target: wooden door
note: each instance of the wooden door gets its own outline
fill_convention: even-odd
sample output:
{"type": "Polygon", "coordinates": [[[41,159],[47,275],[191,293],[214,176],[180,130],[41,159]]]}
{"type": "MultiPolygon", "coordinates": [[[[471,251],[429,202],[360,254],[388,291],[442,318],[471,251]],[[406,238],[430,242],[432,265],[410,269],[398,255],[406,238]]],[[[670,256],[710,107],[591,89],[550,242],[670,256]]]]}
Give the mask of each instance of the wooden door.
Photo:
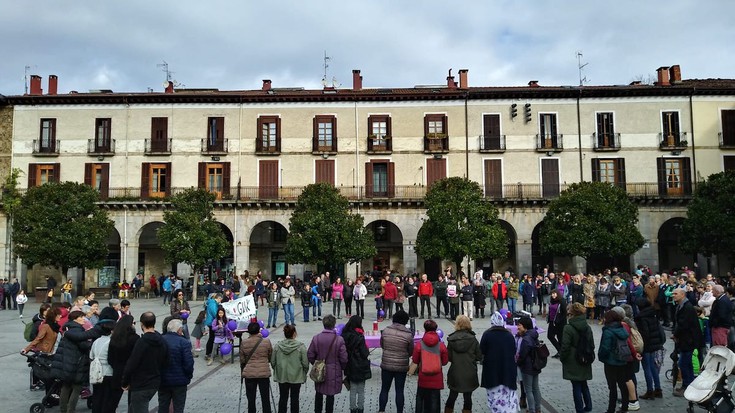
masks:
{"type": "Polygon", "coordinates": [[[167,130],[168,124],[168,118],[164,117],[153,117],[151,124],[151,143],[150,148],[151,152],[169,152],[168,143],[168,134],[167,130]]]}
{"type": "Polygon", "coordinates": [[[333,186],[335,185],[335,160],[315,160],[315,183],[327,183],[333,186]]]}
{"type": "Polygon", "coordinates": [[[427,159],[426,163],[427,167],[426,175],[427,177],[427,187],[429,187],[435,182],[441,179],[443,179],[447,177],[446,159],[442,158],[440,159],[427,159]]]}
{"type": "Polygon", "coordinates": [[[502,176],[502,164],[500,159],[486,159],[484,162],[485,186],[485,197],[500,198],[503,196],[502,176]]]}
{"type": "Polygon", "coordinates": [[[500,115],[496,114],[483,115],[483,150],[501,149],[500,135],[500,115]]]}
{"type": "Polygon", "coordinates": [[[542,197],[546,198],[549,197],[555,197],[559,195],[560,191],[559,182],[559,168],[558,159],[541,159],[542,187],[542,197]]]}
{"type": "Polygon", "coordinates": [[[274,199],[278,197],[279,162],[276,160],[261,160],[259,163],[259,198],[264,199],[274,199]]]}

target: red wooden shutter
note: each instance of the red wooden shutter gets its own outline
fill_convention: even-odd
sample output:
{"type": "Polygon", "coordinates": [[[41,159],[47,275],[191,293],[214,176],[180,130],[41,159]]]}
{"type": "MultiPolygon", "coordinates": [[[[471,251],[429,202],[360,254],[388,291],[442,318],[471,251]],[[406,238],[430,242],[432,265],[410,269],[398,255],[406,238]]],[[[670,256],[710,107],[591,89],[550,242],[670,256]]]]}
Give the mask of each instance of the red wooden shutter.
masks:
{"type": "Polygon", "coordinates": [[[150,163],[146,162],[142,163],[141,176],[141,198],[149,198],[150,194],[150,163]]]}
{"type": "Polygon", "coordinates": [[[109,173],[109,163],[105,163],[101,165],[101,171],[100,194],[100,199],[107,199],[109,196],[109,186],[110,182],[109,173]]]}
{"type": "Polygon", "coordinates": [[[207,172],[207,163],[205,162],[199,162],[198,167],[198,188],[202,189],[206,188],[207,172]]]}
{"type": "Polygon", "coordinates": [[[666,170],[665,158],[657,158],[657,169],[658,183],[659,195],[663,196],[667,194],[666,170]]]}
{"type": "Polygon", "coordinates": [[[87,185],[92,186],[92,180],[93,170],[94,164],[90,163],[85,163],[84,170],[84,184],[87,185]]]}
{"type": "Polygon", "coordinates": [[[172,185],[172,164],[173,163],[169,162],[164,164],[166,168],[165,195],[167,197],[171,195],[172,185]]]}
{"type": "Polygon", "coordinates": [[[31,188],[36,186],[37,185],[36,180],[38,168],[38,164],[32,163],[29,164],[28,181],[28,188],[31,188]]]}
{"type": "Polygon", "coordinates": [[[373,197],[373,166],[371,162],[366,162],[365,167],[365,197],[369,198],[373,197]]]}
{"type": "Polygon", "coordinates": [[[395,163],[390,161],[387,165],[388,181],[388,198],[393,198],[395,195],[395,163]]]}
{"type": "Polygon", "coordinates": [[[60,163],[55,163],[53,166],[53,177],[52,181],[55,182],[59,182],[61,181],[60,176],[60,163]]]}
{"type": "Polygon", "coordinates": [[[222,177],[223,186],[222,191],[223,195],[230,195],[231,191],[230,189],[231,181],[231,169],[230,162],[224,162],[222,170],[223,178],[222,177]]]}

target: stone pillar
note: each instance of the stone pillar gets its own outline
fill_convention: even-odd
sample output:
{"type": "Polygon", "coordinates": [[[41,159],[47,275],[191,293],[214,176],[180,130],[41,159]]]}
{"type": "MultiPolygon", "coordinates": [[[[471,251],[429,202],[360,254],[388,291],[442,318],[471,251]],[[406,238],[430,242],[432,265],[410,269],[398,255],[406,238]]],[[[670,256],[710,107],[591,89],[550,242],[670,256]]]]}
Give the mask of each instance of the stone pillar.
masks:
{"type": "Polygon", "coordinates": [[[415,251],[416,240],[409,240],[403,239],[403,258],[404,274],[410,274],[417,270],[418,262],[417,255],[415,251]]]}
{"type": "Polygon", "coordinates": [[[120,276],[125,279],[132,280],[133,276],[137,273],[138,267],[138,262],[139,244],[135,243],[121,243],[121,256],[123,257],[123,261],[121,264],[121,272],[120,276]]]}
{"type": "MultiPolygon", "coordinates": [[[[518,239],[516,242],[516,266],[515,270],[517,274],[522,274],[524,273],[533,274],[532,261],[532,242],[530,239],[526,240],[522,239],[518,239]]],[[[505,269],[497,269],[496,267],[495,271],[502,273],[505,269]]]]}
{"type": "MultiPolygon", "coordinates": [[[[244,273],[245,270],[250,270],[249,265],[249,255],[250,243],[245,241],[238,241],[234,246],[235,263],[234,263],[238,275],[244,273]]],[[[255,275],[252,272],[251,270],[251,275],[255,275]]]]}

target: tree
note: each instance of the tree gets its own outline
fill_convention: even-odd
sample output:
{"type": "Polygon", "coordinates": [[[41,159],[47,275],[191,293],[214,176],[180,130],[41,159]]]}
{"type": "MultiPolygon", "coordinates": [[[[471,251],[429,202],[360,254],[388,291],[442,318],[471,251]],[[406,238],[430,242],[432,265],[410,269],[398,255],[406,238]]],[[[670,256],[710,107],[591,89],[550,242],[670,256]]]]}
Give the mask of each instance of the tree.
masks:
{"type": "Polygon", "coordinates": [[[707,256],[726,252],[733,256],[735,249],[735,203],[735,172],[729,171],[710,175],[706,181],[698,184],[694,197],[688,206],[687,217],[682,226],[680,246],[685,252],[694,253],[701,253],[707,256]]]}
{"type": "MultiPolygon", "coordinates": [[[[157,230],[157,235],[161,248],[165,251],[166,262],[173,263],[183,262],[190,266],[195,276],[209,261],[222,259],[227,253],[230,247],[221,227],[214,217],[213,210],[215,195],[205,189],[198,189],[191,188],[171,197],[172,210],[164,211],[164,224],[157,230]]],[[[193,283],[193,298],[197,296],[197,281],[196,276],[193,283]]]]}
{"type": "Polygon", "coordinates": [[[108,218],[107,211],[98,207],[99,193],[90,186],[73,182],[50,182],[41,186],[29,188],[14,211],[13,230],[15,241],[15,252],[29,267],[38,264],[55,267],[61,270],[64,277],[69,268],[101,268],[109,252],[107,240],[114,227],[113,221],[108,218]]]}
{"type": "Polygon", "coordinates": [[[620,255],[630,255],[643,246],[644,239],[637,227],[638,217],[638,210],[636,205],[632,203],[623,189],[603,182],[582,182],[573,184],[556,199],[551,202],[540,232],[541,248],[543,252],[559,256],[578,256],[588,259],[594,256],[603,256],[612,257],[620,255]]]}
{"type": "Polygon", "coordinates": [[[334,268],[338,265],[351,264],[374,256],[376,252],[372,232],[364,227],[363,216],[351,213],[348,200],[340,194],[338,190],[329,184],[319,183],[306,186],[299,197],[289,223],[289,231],[285,251],[288,262],[314,264],[334,268]]]}
{"type": "Polygon", "coordinates": [[[484,200],[481,188],[477,182],[458,177],[451,177],[434,182],[425,198],[428,218],[419,230],[415,249],[422,257],[452,260],[460,268],[464,256],[483,258],[487,257],[500,258],[507,255],[509,241],[506,233],[498,222],[498,210],[490,203],[484,200]]]}

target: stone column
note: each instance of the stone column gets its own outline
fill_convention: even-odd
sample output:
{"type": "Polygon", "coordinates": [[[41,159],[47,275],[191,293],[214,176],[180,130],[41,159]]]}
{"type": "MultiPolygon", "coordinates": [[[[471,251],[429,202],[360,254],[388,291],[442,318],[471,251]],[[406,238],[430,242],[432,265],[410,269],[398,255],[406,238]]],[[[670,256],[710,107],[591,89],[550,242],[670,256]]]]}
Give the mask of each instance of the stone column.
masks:
{"type": "MultiPolygon", "coordinates": [[[[522,274],[524,273],[533,274],[532,261],[532,242],[530,239],[526,240],[522,239],[518,239],[516,242],[516,263],[517,267],[515,270],[517,274],[522,274]]],[[[494,269],[499,272],[502,272],[506,269],[498,269],[494,269]]]]}
{"type": "Polygon", "coordinates": [[[404,275],[409,274],[417,270],[417,255],[415,249],[416,240],[408,240],[404,239],[402,245],[403,243],[403,257],[404,275]]]}
{"type": "Polygon", "coordinates": [[[121,242],[121,255],[123,258],[123,262],[121,262],[121,278],[125,278],[132,281],[132,277],[137,273],[138,267],[138,262],[139,244],[135,243],[127,243],[127,245],[121,242]]]}
{"type": "Polygon", "coordinates": [[[246,270],[250,270],[249,265],[249,256],[250,242],[244,241],[239,241],[234,245],[235,253],[235,265],[238,275],[243,273],[246,270]]]}

